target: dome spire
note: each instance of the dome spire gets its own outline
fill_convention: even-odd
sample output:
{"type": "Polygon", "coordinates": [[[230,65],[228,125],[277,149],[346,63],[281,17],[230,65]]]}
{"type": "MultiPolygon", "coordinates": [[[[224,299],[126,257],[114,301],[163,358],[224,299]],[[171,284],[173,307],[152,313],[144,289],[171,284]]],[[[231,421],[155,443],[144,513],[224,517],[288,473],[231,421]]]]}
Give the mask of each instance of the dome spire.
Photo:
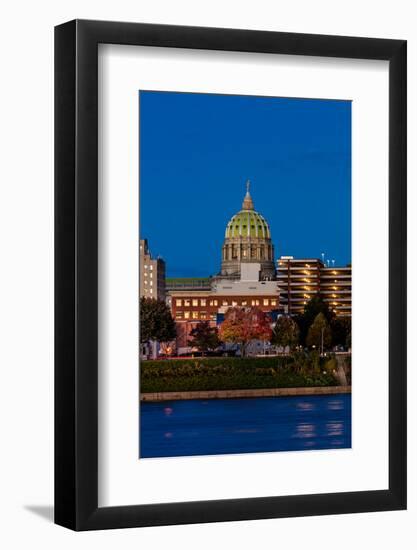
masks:
{"type": "Polygon", "coordinates": [[[246,194],[242,205],[242,209],[245,210],[254,210],[254,206],[249,190],[250,185],[250,181],[249,178],[246,182],[246,194]]]}

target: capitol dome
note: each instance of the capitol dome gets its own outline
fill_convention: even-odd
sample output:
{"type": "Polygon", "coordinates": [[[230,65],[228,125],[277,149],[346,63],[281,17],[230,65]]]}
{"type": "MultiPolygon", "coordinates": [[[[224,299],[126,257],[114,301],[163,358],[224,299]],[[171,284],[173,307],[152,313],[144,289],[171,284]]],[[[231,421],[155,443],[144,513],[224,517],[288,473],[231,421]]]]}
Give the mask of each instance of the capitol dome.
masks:
{"type": "Polygon", "coordinates": [[[255,210],[252,198],[249,191],[249,182],[248,180],[246,194],[244,198],[241,210],[232,217],[226,226],[225,237],[222,252],[222,264],[221,275],[235,277],[240,277],[241,263],[259,263],[261,266],[261,279],[271,279],[275,278],[274,256],[274,248],[271,239],[271,233],[268,223],[262,215],[255,210]]]}

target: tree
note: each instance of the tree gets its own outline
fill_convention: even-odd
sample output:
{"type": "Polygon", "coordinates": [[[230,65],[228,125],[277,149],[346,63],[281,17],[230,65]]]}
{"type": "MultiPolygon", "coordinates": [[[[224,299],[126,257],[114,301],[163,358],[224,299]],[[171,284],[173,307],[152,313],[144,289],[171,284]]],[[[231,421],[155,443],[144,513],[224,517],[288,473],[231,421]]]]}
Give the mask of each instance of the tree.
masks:
{"type": "Polygon", "coordinates": [[[205,352],[213,350],[217,348],[220,344],[220,340],[218,336],[218,332],[217,327],[212,327],[208,321],[200,321],[190,332],[190,336],[192,336],[192,340],[187,341],[189,345],[195,347],[204,354],[205,352]]]}
{"type": "Polygon", "coordinates": [[[225,342],[229,342],[239,344],[241,348],[241,356],[245,356],[247,346],[250,341],[255,340],[260,340],[267,341],[271,339],[272,331],[270,325],[270,319],[263,311],[256,307],[248,308],[242,308],[232,307],[226,312],[225,319],[220,327],[220,339],[225,342]]]}
{"type": "Polygon", "coordinates": [[[309,328],[312,324],[319,313],[322,313],[329,323],[334,319],[335,313],[329,309],[328,305],[324,301],[321,295],[318,293],[313,295],[304,307],[304,311],[301,315],[297,316],[296,320],[300,330],[300,344],[305,345],[309,328]]]}
{"type": "Polygon", "coordinates": [[[323,313],[319,313],[314,320],[311,326],[309,327],[307,335],[306,342],[309,347],[316,347],[323,350],[329,348],[331,344],[332,340],[332,336],[330,327],[328,322],[326,318],[323,313]]]}
{"type": "Polygon", "coordinates": [[[169,308],[164,301],[142,297],[140,301],[140,338],[141,344],[152,340],[160,342],[167,342],[176,338],[176,327],[169,308]]]}
{"type": "Polygon", "coordinates": [[[299,341],[299,335],[300,331],[297,323],[291,317],[287,316],[280,316],[277,321],[273,331],[272,336],[271,343],[275,344],[284,348],[289,347],[291,351],[296,347],[299,341]]]}
{"type": "Polygon", "coordinates": [[[349,342],[349,336],[351,332],[351,319],[348,317],[335,317],[330,324],[332,335],[332,345],[340,345],[350,347],[349,342]]]}

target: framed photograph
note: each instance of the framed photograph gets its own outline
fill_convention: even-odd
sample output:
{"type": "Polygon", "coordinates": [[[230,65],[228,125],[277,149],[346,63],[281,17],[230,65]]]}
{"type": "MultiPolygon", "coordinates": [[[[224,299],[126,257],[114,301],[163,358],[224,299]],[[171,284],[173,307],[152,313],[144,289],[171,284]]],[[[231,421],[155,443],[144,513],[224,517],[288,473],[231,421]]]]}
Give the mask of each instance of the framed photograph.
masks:
{"type": "Polygon", "coordinates": [[[395,40],[76,20],[55,28],[55,304],[55,523],[76,530],[86,530],[406,509],[406,41],[395,40]]]}

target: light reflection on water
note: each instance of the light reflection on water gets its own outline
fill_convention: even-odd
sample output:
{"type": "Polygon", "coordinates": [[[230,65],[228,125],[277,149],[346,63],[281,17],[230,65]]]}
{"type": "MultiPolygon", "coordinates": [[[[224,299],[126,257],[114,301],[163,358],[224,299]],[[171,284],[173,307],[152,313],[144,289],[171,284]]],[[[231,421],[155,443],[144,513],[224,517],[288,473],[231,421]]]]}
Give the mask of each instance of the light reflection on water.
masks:
{"type": "Polygon", "coordinates": [[[351,394],[343,394],[339,396],[315,396],[204,400],[195,400],[140,403],[140,454],[141,458],[152,457],[204,455],[256,452],[289,451],[319,449],[350,448],[351,444],[351,394]]]}

